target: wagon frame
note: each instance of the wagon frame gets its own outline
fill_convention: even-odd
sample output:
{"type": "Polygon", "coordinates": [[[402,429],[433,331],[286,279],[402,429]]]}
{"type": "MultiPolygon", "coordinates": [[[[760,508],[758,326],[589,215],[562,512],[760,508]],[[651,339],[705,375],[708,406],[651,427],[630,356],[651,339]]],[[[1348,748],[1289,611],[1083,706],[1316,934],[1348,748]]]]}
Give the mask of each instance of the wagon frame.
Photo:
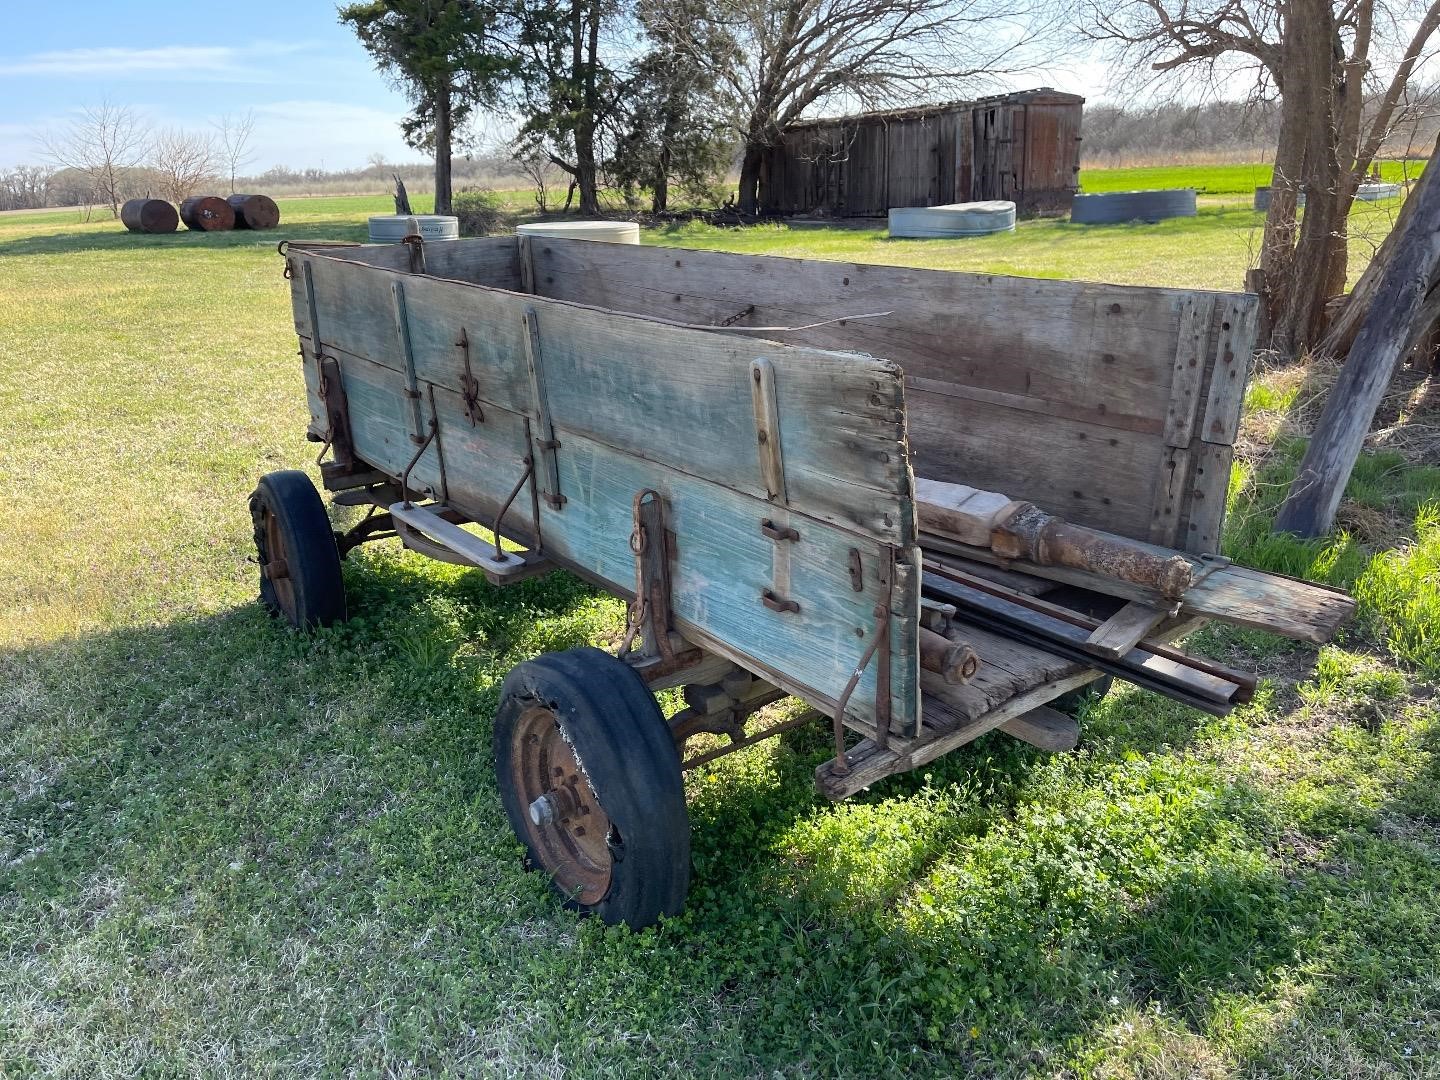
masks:
{"type": "MultiPolygon", "coordinates": [[[[681,772],[823,716],[831,718],[836,755],[815,772],[819,790],[837,800],[998,729],[1047,750],[1073,747],[1079,728],[1047,704],[1103,677],[1102,667],[976,624],[966,626],[984,668],[961,686],[922,663],[922,636],[937,605],[922,598],[922,581],[1009,590],[1018,564],[938,541],[921,548],[912,460],[930,478],[999,488],[1167,554],[1215,550],[1254,332],[1256,297],[1023,279],[522,237],[426,244],[415,236],[402,245],[283,244],[323,486],[336,505],[368,508],[362,521],[334,537],[332,566],[316,536],[330,533],[322,504],[263,483],[253,502],[266,603],[298,625],[344,617],[338,560],[361,543],[395,537],[420,554],[477,568],[500,586],[560,567],[627,601],[630,616],[617,660],[588,649],[522,664],[507,681],[497,722],[496,760],[509,816],[533,858],[577,907],[638,926],[679,908],[689,879],[681,772]],[[784,696],[801,697],[809,711],[753,731],[746,721],[784,696]],[[684,686],[686,708],[665,722],[648,691],[684,686]],[[728,741],[686,754],[690,739],[705,733],[728,741]]],[[[1179,601],[1162,603],[1126,647],[1180,637],[1204,617],[1179,601]]],[[[1100,627],[1126,603],[1090,593],[1100,627]]],[[[1044,613],[1045,599],[1016,600],[1044,613]]]]}

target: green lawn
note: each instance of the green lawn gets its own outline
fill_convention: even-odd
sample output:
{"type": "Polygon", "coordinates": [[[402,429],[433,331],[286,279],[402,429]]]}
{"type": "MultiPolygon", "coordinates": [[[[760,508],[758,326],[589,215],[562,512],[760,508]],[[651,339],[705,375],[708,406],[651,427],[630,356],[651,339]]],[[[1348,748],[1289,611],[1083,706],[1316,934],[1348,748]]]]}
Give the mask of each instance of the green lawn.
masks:
{"type": "MultiPolygon", "coordinates": [[[[816,800],[810,776],[828,753],[822,729],[787,735],[690,775],[695,883],[685,915],[640,935],[574,919],[521,864],[493,784],[489,731],[500,678],[521,659],[615,634],[621,605],[560,574],[497,591],[478,575],[378,545],[352,555],[346,571],[354,620],[310,638],[285,632],[257,607],[246,496],[261,472],[313,465],[288,297],[273,243],[282,236],[357,239],[385,198],[286,200],[278,234],[142,237],[54,213],[0,218],[0,454],[12,487],[0,548],[0,1073],[41,1076],[228,1074],[862,1076],[1435,1076],[1440,1069],[1440,739],[1431,681],[1440,677],[1440,472],[1385,453],[1362,461],[1346,514],[1385,528],[1308,545],[1273,540],[1263,528],[1300,448],[1291,440],[1237,468],[1229,551],[1271,567],[1356,585],[1362,618],[1321,651],[1250,633],[1206,631],[1196,645],[1265,675],[1258,701],[1221,721],[1121,688],[1088,710],[1081,751],[1051,758],[997,734],[837,807],[816,800]]],[[[982,270],[1233,288],[1242,277],[1258,216],[1220,207],[1188,222],[1083,230],[1049,221],[985,241],[888,242],[868,229],[673,229],[647,240],[982,270]]],[[[1251,433],[1275,430],[1302,393],[1300,372],[1275,371],[1251,389],[1251,433]]]]}

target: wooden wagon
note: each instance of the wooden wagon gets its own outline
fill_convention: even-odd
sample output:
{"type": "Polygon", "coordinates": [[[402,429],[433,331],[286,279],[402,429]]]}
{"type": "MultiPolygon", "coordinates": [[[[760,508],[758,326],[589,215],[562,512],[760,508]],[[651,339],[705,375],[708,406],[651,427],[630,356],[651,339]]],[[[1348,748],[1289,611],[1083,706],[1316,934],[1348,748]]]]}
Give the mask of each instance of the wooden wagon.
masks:
{"type": "Polygon", "coordinates": [[[340,559],[357,544],[390,536],[433,557],[476,567],[499,585],[560,567],[630,602],[630,627],[619,655],[584,648],[523,662],[505,679],[493,740],[500,788],[515,833],[572,906],[638,927],[681,908],[691,872],[682,770],[792,727],[807,716],[764,726],[764,706],[791,695],[833,720],[837,755],[816,772],[821,791],[838,799],[997,729],[1053,750],[1075,745],[1075,721],[1046,704],[1112,672],[1142,683],[1170,678],[1213,712],[1244,698],[1244,678],[1169,651],[1160,642],[1209,616],[1321,640],[1350,609],[1343,594],[1231,566],[1215,557],[1257,313],[1253,295],[1112,286],[533,238],[499,238],[380,246],[290,244],[285,251],[315,441],[324,441],[323,485],[337,503],[373,511],[339,535],[305,473],[270,473],[252,496],[263,601],[299,627],[345,618],[340,559]],[[1135,561],[1184,570],[1180,589],[1132,572],[1135,561]],[[666,720],[652,691],[684,685],[686,708],[666,720]],[[1024,544],[1015,538],[1041,507],[1052,523],[1024,544]],[[1027,510],[1001,514],[977,488],[1027,510]],[[917,472],[938,496],[917,501],[917,472]]]}

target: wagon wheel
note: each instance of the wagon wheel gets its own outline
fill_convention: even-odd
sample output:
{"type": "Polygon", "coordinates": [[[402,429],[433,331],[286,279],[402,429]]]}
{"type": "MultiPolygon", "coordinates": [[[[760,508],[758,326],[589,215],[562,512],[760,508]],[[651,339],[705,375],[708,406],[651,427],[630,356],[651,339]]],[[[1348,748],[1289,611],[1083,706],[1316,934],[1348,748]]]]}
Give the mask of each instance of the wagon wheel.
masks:
{"type": "Polygon", "coordinates": [[[668,726],[645,682],[628,665],[601,650],[583,648],[543,656],[515,667],[505,680],[495,723],[494,744],[499,787],[510,824],[526,848],[529,864],[547,874],[569,907],[639,929],[682,909],[689,882],[689,829],[679,757],[668,726]]]}
{"type": "Polygon", "coordinates": [[[321,496],[305,473],[294,470],[266,473],[249,499],[260,571],[260,601],[272,614],[286,619],[294,627],[306,629],[334,624],[347,618],[339,552],[321,496]]]}

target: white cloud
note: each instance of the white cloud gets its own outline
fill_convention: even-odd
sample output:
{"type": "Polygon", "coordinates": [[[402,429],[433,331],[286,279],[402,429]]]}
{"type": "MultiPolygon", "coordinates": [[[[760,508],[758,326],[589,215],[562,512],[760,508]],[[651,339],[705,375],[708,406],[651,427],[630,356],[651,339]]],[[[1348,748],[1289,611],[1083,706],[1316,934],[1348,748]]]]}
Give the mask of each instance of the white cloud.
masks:
{"type": "Polygon", "coordinates": [[[249,81],[265,78],[266,74],[257,62],[304,50],[309,46],[305,43],[256,42],[245,46],[169,45],[142,48],[110,46],[44,51],[9,59],[0,58],[0,76],[145,78],[171,80],[249,81]]]}

